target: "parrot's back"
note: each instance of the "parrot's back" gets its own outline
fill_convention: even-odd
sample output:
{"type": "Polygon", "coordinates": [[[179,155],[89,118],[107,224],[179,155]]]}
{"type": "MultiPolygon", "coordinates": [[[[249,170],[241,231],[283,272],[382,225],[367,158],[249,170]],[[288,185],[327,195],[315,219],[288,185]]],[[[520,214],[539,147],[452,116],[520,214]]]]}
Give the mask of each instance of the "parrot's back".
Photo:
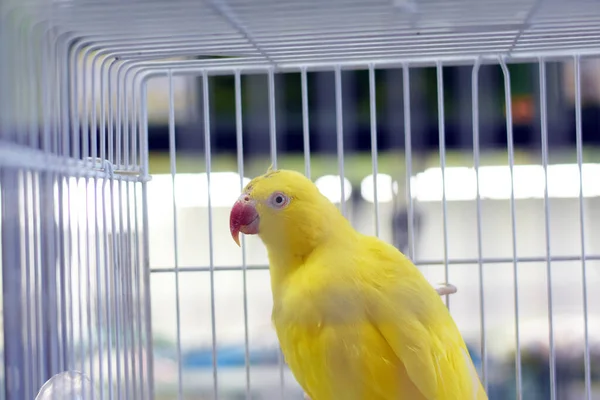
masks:
{"type": "Polygon", "coordinates": [[[300,384],[312,400],[356,399],[383,400],[409,399],[414,400],[483,400],[487,399],[459,331],[439,296],[414,265],[393,247],[375,238],[357,234],[352,242],[333,242],[314,251],[301,267],[274,284],[274,304],[272,317],[286,361],[300,384]]]}

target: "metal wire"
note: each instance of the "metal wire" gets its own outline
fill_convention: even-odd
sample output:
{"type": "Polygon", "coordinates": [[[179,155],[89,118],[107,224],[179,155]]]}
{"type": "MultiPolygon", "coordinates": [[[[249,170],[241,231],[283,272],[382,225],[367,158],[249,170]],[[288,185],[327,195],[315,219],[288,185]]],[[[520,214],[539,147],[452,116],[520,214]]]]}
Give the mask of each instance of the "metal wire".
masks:
{"type": "MultiPolygon", "coordinates": [[[[241,249],[242,255],[242,271],[243,275],[242,280],[243,305],[244,319],[244,353],[245,375],[245,394],[246,400],[251,399],[250,361],[249,340],[248,294],[247,285],[247,267],[246,244],[245,236],[243,236],[241,249]]],[[[242,101],[241,76],[238,71],[235,75],[235,101],[236,123],[236,136],[237,158],[238,173],[240,177],[240,191],[244,190],[244,174],[243,151],[243,135],[242,112],[242,101]]]]}
{"type": "Polygon", "coordinates": [[[335,93],[336,115],[336,126],[338,171],[340,179],[340,199],[341,211],[344,216],[347,216],[346,195],[345,184],[346,186],[344,168],[345,170],[344,161],[344,137],[343,114],[342,87],[342,74],[340,66],[336,66],[334,74],[335,74],[335,93]]]}
{"type": "MultiPolygon", "coordinates": [[[[448,257],[448,232],[446,186],[445,172],[446,164],[445,133],[444,83],[443,76],[443,66],[441,62],[436,65],[437,85],[438,122],[439,138],[439,143],[440,161],[442,180],[442,208],[443,230],[443,238],[444,270],[444,275],[445,283],[448,284],[449,274],[449,266],[447,261],[448,257]]],[[[450,301],[449,294],[445,296],[446,307],[450,308],[450,301]]]]}
{"type": "Polygon", "coordinates": [[[182,361],[181,338],[181,323],[180,300],[179,267],[178,223],[176,187],[176,149],[175,126],[175,115],[174,98],[173,77],[170,70],[168,74],[169,84],[169,133],[170,165],[172,185],[172,199],[173,221],[173,239],[175,274],[175,296],[176,318],[176,339],[178,376],[177,380],[178,388],[178,399],[183,399],[183,382],[182,361]]]}
{"type": "Polygon", "coordinates": [[[370,113],[370,123],[371,145],[372,166],[373,188],[374,215],[375,219],[375,233],[379,238],[380,230],[380,217],[378,195],[378,159],[377,136],[377,122],[376,99],[376,93],[375,70],[373,65],[369,65],[369,91],[370,113]]]}
{"type": "Polygon", "coordinates": [[[515,321],[515,357],[516,391],[517,400],[522,400],[522,372],[521,349],[519,312],[518,262],[517,255],[516,221],[514,187],[514,146],[513,131],[512,108],[512,102],[510,82],[510,74],[504,58],[500,57],[499,59],[504,78],[507,142],[508,148],[508,159],[510,174],[511,189],[510,200],[512,235],[513,265],[514,303],[515,321]]]}
{"type": "Polygon", "coordinates": [[[592,396],[591,377],[591,366],[590,353],[589,332],[588,309],[587,274],[585,234],[585,207],[583,197],[583,176],[582,165],[583,161],[582,130],[581,99],[581,62],[580,57],[574,56],[574,74],[575,96],[576,143],[577,161],[579,172],[579,205],[581,253],[582,259],[581,263],[582,273],[582,286],[584,330],[584,371],[585,395],[587,400],[591,400],[592,396]]]}
{"type": "Polygon", "coordinates": [[[410,91],[410,73],[409,66],[405,64],[403,67],[403,93],[404,115],[405,152],[406,188],[406,194],[408,206],[407,208],[408,218],[408,255],[414,264],[416,257],[416,250],[414,226],[414,208],[412,190],[412,162],[411,114],[410,91]]]}
{"type": "Polygon", "coordinates": [[[548,260],[546,264],[548,307],[549,333],[550,392],[551,400],[555,400],[557,395],[556,380],[556,356],[555,352],[553,302],[552,275],[550,232],[550,209],[548,191],[548,137],[546,91],[546,64],[544,59],[539,59],[540,106],[541,137],[542,155],[542,163],[544,170],[544,205],[545,227],[546,255],[548,260]]]}
{"type": "Polygon", "coordinates": [[[480,160],[479,123],[479,79],[480,63],[479,59],[474,66],[472,72],[471,86],[472,92],[472,112],[473,134],[473,153],[476,188],[477,235],[477,256],[478,260],[479,286],[481,344],[482,378],[484,389],[488,389],[487,343],[487,336],[485,320],[484,276],[482,246],[482,214],[480,188],[479,173],[480,160]]]}
{"type": "Polygon", "coordinates": [[[301,68],[301,85],[302,107],[302,115],[303,137],[305,172],[306,177],[310,179],[311,178],[310,157],[310,123],[309,119],[308,96],[308,81],[306,68],[301,68]]]}

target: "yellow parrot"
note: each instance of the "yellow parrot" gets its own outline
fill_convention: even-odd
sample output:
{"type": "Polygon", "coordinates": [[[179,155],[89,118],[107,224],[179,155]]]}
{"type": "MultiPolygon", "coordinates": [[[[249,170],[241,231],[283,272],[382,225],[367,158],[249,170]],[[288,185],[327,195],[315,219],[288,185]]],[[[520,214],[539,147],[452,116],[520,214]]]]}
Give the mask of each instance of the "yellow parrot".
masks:
{"type": "Polygon", "coordinates": [[[285,360],[296,379],[311,400],[483,400],[487,397],[458,328],[439,295],[447,292],[445,288],[436,291],[409,259],[394,247],[374,237],[364,235],[356,231],[333,203],[328,200],[308,178],[296,171],[268,169],[267,173],[250,181],[231,209],[229,226],[233,238],[239,246],[239,233],[258,234],[268,252],[273,302],[272,319],[285,360]]]}

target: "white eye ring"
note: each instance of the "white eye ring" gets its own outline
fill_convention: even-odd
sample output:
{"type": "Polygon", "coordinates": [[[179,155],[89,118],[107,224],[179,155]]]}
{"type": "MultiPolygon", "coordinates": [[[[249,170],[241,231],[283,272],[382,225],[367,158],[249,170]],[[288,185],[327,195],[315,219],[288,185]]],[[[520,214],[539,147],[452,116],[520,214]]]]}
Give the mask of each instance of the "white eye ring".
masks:
{"type": "Polygon", "coordinates": [[[289,203],[289,199],[284,193],[280,192],[275,192],[270,196],[269,201],[269,205],[273,208],[280,209],[286,207],[289,203]]]}

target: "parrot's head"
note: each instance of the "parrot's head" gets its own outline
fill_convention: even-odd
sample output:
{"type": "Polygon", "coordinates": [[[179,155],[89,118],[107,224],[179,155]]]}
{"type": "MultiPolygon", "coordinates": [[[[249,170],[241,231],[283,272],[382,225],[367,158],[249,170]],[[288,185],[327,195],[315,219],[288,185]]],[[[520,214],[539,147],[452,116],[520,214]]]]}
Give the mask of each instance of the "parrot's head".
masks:
{"type": "Polygon", "coordinates": [[[313,182],[300,173],[289,170],[275,170],[269,169],[266,173],[251,180],[233,206],[230,215],[230,231],[235,242],[239,245],[239,232],[249,235],[258,234],[261,239],[268,249],[292,250],[296,253],[304,253],[311,250],[318,243],[333,229],[332,224],[333,220],[342,217],[337,207],[325,197],[321,193],[313,182]]]}

